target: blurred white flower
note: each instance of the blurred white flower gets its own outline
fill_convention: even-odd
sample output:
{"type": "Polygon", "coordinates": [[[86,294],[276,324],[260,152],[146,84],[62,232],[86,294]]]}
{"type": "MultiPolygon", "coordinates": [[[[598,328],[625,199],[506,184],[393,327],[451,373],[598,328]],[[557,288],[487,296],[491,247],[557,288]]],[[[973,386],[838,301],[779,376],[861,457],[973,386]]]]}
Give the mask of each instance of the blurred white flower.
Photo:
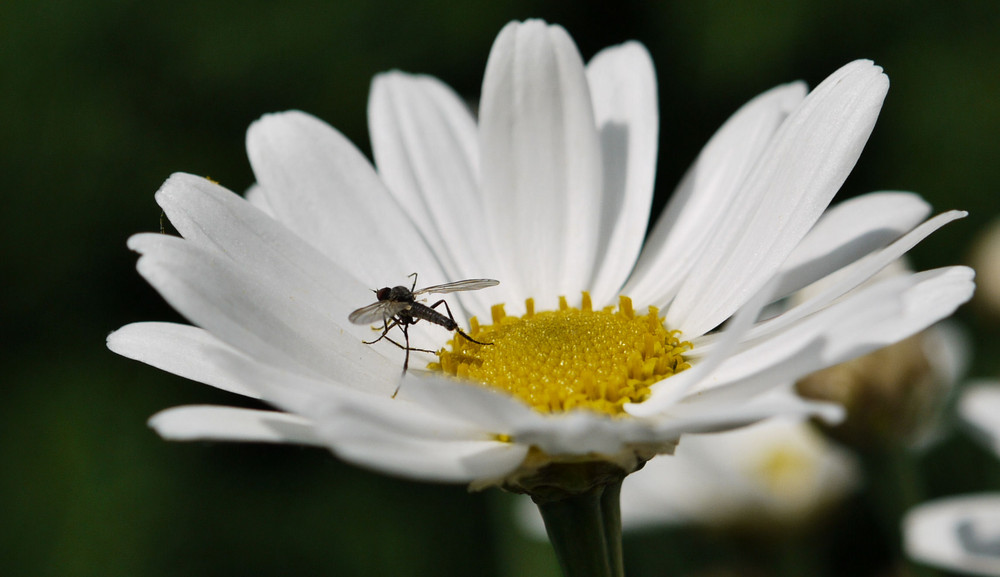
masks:
{"type": "Polygon", "coordinates": [[[957,409],[962,420],[971,430],[973,435],[993,451],[1000,459],[1000,386],[991,381],[978,381],[967,386],[957,404],[957,409]]]}
{"type": "MultiPolygon", "coordinates": [[[[930,209],[917,195],[882,192],[856,198],[824,211],[856,162],[878,116],[889,82],[878,66],[859,60],[838,70],[807,95],[802,82],[780,86],[753,99],[723,125],[689,170],[644,245],[659,141],[656,81],[649,53],[634,41],[602,51],[586,66],[564,29],[532,20],[503,28],[488,59],[478,122],[449,88],[433,78],[390,72],[373,81],[368,117],[378,174],[360,152],[332,127],[299,111],[269,115],[250,126],[247,151],[259,186],[249,202],[205,179],[178,173],[155,196],[183,238],[139,233],[128,244],[141,255],[137,270],[195,326],[161,323],[130,324],[109,336],[108,347],[120,354],[223,389],[264,400],[285,412],[197,406],[172,408],[153,417],[150,424],[165,438],[283,442],[319,445],[356,464],[413,478],[459,482],[513,482],[553,462],[597,461],[630,472],[657,453],[671,452],[681,434],[727,430],[781,414],[840,416],[834,405],[765,395],[776,385],[899,341],[952,313],[973,292],[972,270],[956,266],[903,276],[853,291],[936,229],[965,214],[951,211],[922,223],[930,209]],[[485,353],[498,357],[491,369],[512,391],[483,376],[480,386],[433,371],[410,370],[395,400],[403,354],[398,348],[363,345],[374,333],[346,322],[349,312],[372,301],[371,288],[402,283],[415,270],[426,285],[482,276],[501,280],[500,287],[457,295],[450,305],[460,325],[487,335],[493,346],[440,354],[440,367],[463,377],[486,365],[485,353]],[[831,274],[837,275],[827,289],[776,317],[757,322],[761,308],[831,274]],[[585,292],[578,309],[558,301],[585,292]],[[514,346],[510,326],[521,332],[521,345],[514,346]],[[491,305],[503,302],[521,319],[491,305]],[[481,321],[479,329],[466,324],[473,314],[481,321]]],[[[410,329],[411,346],[438,351],[450,333],[428,322],[410,329]]]]}
{"type": "Polygon", "coordinates": [[[736,431],[685,436],[671,459],[655,459],[625,480],[622,495],[622,516],[625,529],[635,529],[673,523],[691,523],[714,526],[762,527],[767,526],[792,527],[806,522],[848,494],[858,486],[860,470],[855,458],[850,452],[829,442],[807,422],[789,418],[775,418],[736,431]]]}
{"type": "MultiPolygon", "coordinates": [[[[921,562],[970,574],[1000,576],[1000,493],[984,493],[943,498],[924,503],[910,510],[903,520],[904,544],[908,555],[921,562]]],[[[981,440],[1000,458],[1000,384],[977,383],[967,388],[959,399],[958,408],[959,414],[981,440]]]]}

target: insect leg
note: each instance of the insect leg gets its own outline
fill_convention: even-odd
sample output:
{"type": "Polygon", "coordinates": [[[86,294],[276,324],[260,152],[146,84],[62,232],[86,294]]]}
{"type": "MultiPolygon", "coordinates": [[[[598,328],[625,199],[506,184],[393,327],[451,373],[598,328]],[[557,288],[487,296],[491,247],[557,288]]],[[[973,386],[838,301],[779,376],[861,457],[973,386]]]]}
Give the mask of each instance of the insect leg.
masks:
{"type": "Polygon", "coordinates": [[[387,336],[386,335],[385,339],[401,349],[413,351],[425,352],[428,353],[435,354],[437,351],[406,346],[400,344],[394,340],[387,336]]]}
{"type": "Polygon", "coordinates": [[[401,376],[397,387],[391,397],[394,399],[398,393],[408,368],[408,366],[410,351],[408,336],[408,326],[410,325],[405,323],[401,325],[404,335],[406,346],[404,347],[405,353],[404,363],[401,376]]]}
{"type": "Polygon", "coordinates": [[[474,339],[463,331],[457,324],[449,307],[445,299],[441,299],[428,308],[435,309],[438,305],[444,304],[449,318],[455,326],[455,331],[467,340],[474,343],[482,345],[491,345],[494,343],[486,343],[478,341],[474,339]]]}
{"type": "Polygon", "coordinates": [[[414,291],[417,281],[417,273],[415,272],[410,275],[407,276],[409,277],[413,277],[413,282],[410,289],[411,293],[414,291]]]}
{"type": "Polygon", "coordinates": [[[388,319],[384,319],[384,329],[381,335],[376,339],[372,341],[361,341],[365,344],[374,344],[378,342],[384,338],[388,338],[387,335],[388,331],[399,323],[398,319],[394,318],[393,319],[392,323],[389,323],[388,319]]]}

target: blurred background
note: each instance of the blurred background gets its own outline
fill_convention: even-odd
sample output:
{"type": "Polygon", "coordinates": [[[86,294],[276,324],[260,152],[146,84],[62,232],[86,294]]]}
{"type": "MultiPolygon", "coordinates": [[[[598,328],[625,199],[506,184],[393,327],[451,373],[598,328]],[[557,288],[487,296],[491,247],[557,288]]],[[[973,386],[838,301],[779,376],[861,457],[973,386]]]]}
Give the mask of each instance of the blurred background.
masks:
{"type": "MultiPolygon", "coordinates": [[[[845,62],[864,56],[883,66],[893,82],[879,123],[841,198],[881,188],[918,191],[940,211],[960,207],[971,215],[937,233],[911,253],[917,269],[967,262],[976,236],[1000,213],[998,145],[1000,123],[1000,3],[990,0],[956,3],[799,0],[779,3],[531,1],[527,0],[370,2],[302,0],[268,1],[7,0],[0,5],[0,200],[0,267],[3,273],[0,423],[0,575],[148,576],[199,575],[557,575],[548,545],[522,537],[513,520],[514,495],[403,481],[372,474],[340,462],[324,451],[291,447],[163,443],[144,423],[152,413],[172,405],[198,403],[245,404],[243,400],[114,355],[103,346],[107,333],[131,321],[180,319],[139,277],[124,241],[134,232],[158,230],[160,213],[152,194],[174,170],[206,175],[239,192],[254,180],[243,149],[245,127],[265,112],[297,108],[323,118],[369,153],[365,113],[369,81],[377,73],[393,68],[436,75],[472,100],[478,98],[486,57],[496,33],[509,20],[538,17],[566,26],[586,60],[603,47],[636,38],[650,48],[659,76],[661,133],[656,204],[662,206],[681,174],[716,128],[744,101],[777,84],[801,78],[813,86],[845,62]]],[[[839,506],[832,518],[794,539],[763,545],[760,536],[685,528],[656,529],[625,539],[629,575],[788,575],[790,559],[810,555],[817,575],[905,575],[894,536],[879,523],[865,489],[839,506]]],[[[1000,464],[966,436],[945,430],[944,438],[919,456],[917,469],[927,497],[1000,487],[1000,464]]],[[[997,318],[972,304],[957,314],[974,347],[971,375],[997,377],[997,318]]]]}

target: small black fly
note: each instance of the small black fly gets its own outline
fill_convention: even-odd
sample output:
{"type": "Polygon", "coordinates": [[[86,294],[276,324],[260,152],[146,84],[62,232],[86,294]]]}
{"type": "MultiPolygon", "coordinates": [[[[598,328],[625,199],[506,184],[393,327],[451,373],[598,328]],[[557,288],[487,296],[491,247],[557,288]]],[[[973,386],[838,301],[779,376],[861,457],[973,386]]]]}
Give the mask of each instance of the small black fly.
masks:
{"type": "MultiPolygon", "coordinates": [[[[408,367],[410,350],[432,353],[436,351],[409,347],[408,327],[423,319],[439,325],[450,331],[454,331],[471,342],[483,345],[490,345],[474,339],[459,328],[446,301],[442,299],[429,306],[415,301],[416,297],[425,294],[441,294],[455,292],[477,290],[498,285],[499,281],[491,279],[470,279],[426,287],[415,291],[418,273],[412,273],[413,283],[409,288],[404,286],[384,287],[375,291],[378,301],[354,311],[347,317],[350,322],[361,325],[382,322],[383,326],[382,334],[374,341],[362,341],[366,344],[373,344],[384,339],[406,351],[403,368],[404,374],[408,367]],[[388,337],[388,332],[399,325],[404,335],[405,346],[388,337]],[[446,307],[447,317],[434,309],[442,304],[446,307]]],[[[392,397],[398,393],[398,386],[392,397]]]]}

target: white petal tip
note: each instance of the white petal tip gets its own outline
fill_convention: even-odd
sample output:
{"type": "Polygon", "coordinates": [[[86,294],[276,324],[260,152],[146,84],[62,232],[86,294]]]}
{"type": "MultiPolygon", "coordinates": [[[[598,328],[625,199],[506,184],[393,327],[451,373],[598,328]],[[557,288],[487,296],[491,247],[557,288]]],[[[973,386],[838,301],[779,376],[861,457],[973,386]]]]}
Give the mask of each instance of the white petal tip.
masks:
{"type": "Polygon", "coordinates": [[[1000,493],[958,496],[929,502],[912,509],[902,521],[905,548],[908,555],[916,560],[932,565],[977,575],[1000,575],[1000,493]]]}

